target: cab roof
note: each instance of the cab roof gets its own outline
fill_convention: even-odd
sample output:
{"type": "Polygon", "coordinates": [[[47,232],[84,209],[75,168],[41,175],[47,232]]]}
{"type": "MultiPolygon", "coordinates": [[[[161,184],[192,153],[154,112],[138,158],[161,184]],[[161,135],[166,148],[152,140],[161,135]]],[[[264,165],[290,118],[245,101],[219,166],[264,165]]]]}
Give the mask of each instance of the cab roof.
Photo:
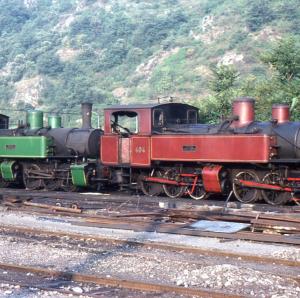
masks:
{"type": "Polygon", "coordinates": [[[112,105],[105,108],[103,109],[106,110],[127,110],[146,109],[151,109],[159,107],[174,106],[178,105],[179,106],[183,106],[192,108],[197,110],[199,109],[189,104],[174,102],[170,103],[161,103],[137,104],[119,105],[112,105]]]}

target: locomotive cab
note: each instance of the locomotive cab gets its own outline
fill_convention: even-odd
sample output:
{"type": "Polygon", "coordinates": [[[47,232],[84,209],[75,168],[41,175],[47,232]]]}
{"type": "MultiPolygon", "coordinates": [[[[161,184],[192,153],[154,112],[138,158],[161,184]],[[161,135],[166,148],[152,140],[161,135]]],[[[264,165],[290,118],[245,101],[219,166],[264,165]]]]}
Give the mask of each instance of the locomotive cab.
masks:
{"type": "Polygon", "coordinates": [[[161,132],[165,129],[180,125],[195,124],[199,123],[198,109],[187,104],[177,103],[165,103],[161,104],[151,104],[129,105],[119,105],[111,106],[105,110],[105,126],[104,131],[106,134],[117,133],[125,134],[149,135],[161,132]]]}
{"type": "Polygon", "coordinates": [[[121,105],[110,106],[104,110],[105,119],[104,130],[104,134],[101,138],[101,161],[103,165],[126,166],[147,167],[151,164],[150,151],[151,136],[157,134],[163,134],[170,131],[175,130],[182,125],[197,124],[199,119],[198,114],[198,109],[187,104],[177,103],[159,103],[157,104],[121,105]]]}

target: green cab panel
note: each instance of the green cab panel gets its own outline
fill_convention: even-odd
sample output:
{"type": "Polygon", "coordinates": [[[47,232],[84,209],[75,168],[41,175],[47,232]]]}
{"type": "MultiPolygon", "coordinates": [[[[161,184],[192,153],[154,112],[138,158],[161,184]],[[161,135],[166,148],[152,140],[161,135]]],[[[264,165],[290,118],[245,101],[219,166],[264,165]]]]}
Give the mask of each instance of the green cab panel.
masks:
{"type": "Polygon", "coordinates": [[[2,178],[7,181],[11,181],[15,180],[14,171],[14,165],[16,161],[3,161],[0,166],[1,174],[2,178]]]}
{"type": "Polygon", "coordinates": [[[86,163],[82,164],[75,164],[71,165],[72,182],[75,186],[82,187],[86,187],[88,183],[87,182],[86,174],[85,172],[85,168],[89,165],[86,163]]]}
{"type": "Polygon", "coordinates": [[[0,158],[46,158],[53,155],[53,143],[52,139],[44,136],[0,136],[0,158]]]}

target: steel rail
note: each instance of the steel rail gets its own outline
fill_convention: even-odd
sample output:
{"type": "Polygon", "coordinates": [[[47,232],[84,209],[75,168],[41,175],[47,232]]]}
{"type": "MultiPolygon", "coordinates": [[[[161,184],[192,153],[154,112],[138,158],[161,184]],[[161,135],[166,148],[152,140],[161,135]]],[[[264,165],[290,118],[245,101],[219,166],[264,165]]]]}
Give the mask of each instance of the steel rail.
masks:
{"type": "MultiPolygon", "coordinates": [[[[249,214],[245,214],[245,212],[237,212],[209,211],[178,209],[171,208],[169,209],[155,209],[150,212],[133,212],[122,214],[113,215],[112,217],[116,217],[120,218],[131,217],[156,216],[162,216],[174,218],[203,219],[220,220],[224,220],[238,222],[246,222],[250,223],[254,220],[261,220],[263,219],[268,220],[275,225],[279,224],[279,220],[281,225],[286,225],[291,228],[293,226],[289,223],[293,223],[296,228],[298,223],[300,229],[300,218],[293,218],[285,216],[279,215],[272,215],[261,213],[249,214]]],[[[27,206],[39,208],[65,212],[70,213],[82,213],[82,209],[80,209],[76,204],[76,208],[70,208],[54,205],[45,204],[41,203],[35,203],[24,201],[21,206],[27,206]]],[[[9,203],[16,203],[8,201],[3,203],[9,207],[14,207],[21,208],[9,203]]],[[[87,216],[92,217],[92,216],[85,213],[80,216],[87,216]]]]}
{"type": "Polygon", "coordinates": [[[103,277],[67,271],[49,270],[49,269],[27,266],[3,263],[0,263],[0,268],[4,270],[12,271],[23,272],[41,275],[45,275],[54,278],[60,278],[64,280],[86,283],[91,283],[99,285],[121,288],[151,292],[163,292],[174,293],[192,296],[203,297],[209,297],[218,298],[229,297],[236,298],[241,296],[237,295],[224,293],[215,291],[211,291],[203,289],[197,288],[188,288],[157,283],[144,282],[136,280],[129,280],[121,278],[103,277]]]}
{"type": "Polygon", "coordinates": [[[91,225],[99,227],[112,228],[130,230],[138,231],[155,232],[175,234],[194,236],[207,237],[221,238],[226,239],[232,239],[249,240],[263,242],[282,243],[287,244],[300,245],[300,239],[297,237],[281,235],[271,235],[259,233],[251,232],[222,233],[218,232],[212,232],[200,231],[195,229],[189,228],[189,224],[184,223],[184,224],[157,223],[153,222],[149,224],[149,222],[144,222],[140,220],[126,220],[118,218],[118,220],[112,218],[104,217],[100,217],[94,218],[84,218],[85,222],[74,222],[74,224],[81,225],[91,225]]]}
{"type": "Polygon", "coordinates": [[[30,287],[38,289],[43,291],[52,292],[58,292],[58,293],[66,295],[82,297],[84,294],[91,297],[95,297],[95,298],[97,297],[93,295],[88,293],[77,293],[73,291],[60,288],[56,287],[49,287],[37,284],[31,283],[31,284],[18,281],[18,282],[2,278],[1,280],[0,278],[0,283],[4,283],[12,285],[17,285],[23,288],[27,288],[30,287]]]}
{"type": "MultiPolygon", "coordinates": [[[[112,217],[108,216],[89,216],[86,214],[70,214],[66,212],[61,212],[57,211],[55,215],[64,215],[71,216],[75,218],[80,217],[82,221],[70,221],[71,224],[82,226],[105,228],[120,229],[137,231],[166,233],[184,235],[203,237],[209,237],[225,239],[249,240],[251,241],[266,242],[287,244],[300,245],[300,238],[296,235],[283,235],[265,234],[257,232],[238,232],[234,233],[208,232],[189,228],[189,224],[185,223],[158,223],[153,220],[149,219],[142,220],[112,217]]],[[[41,214],[54,215],[45,209],[37,210],[37,214],[41,214]]],[[[18,212],[20,210],[29,214],[32,214],[32,210],[17,208],[18,212]]]]}
{"type": "MultiPolygon", "coordinates": [[[[46,197],[54,199],[60,199],[73,200],[75,196],[80,200],[95,200],[101,198],[98,203],[105,203],[109,202],[116,203],[123,203],[129,199],[132,202],[146,203],[150,205],[156,204],[161,201],[168,202],[184,204],[189,204],[194,206],[209,205],[216,204],[220,206],[224,206],[225,201],[218,201],[210,200],[200,201],[194,200],[178,199],[174,200],[167,197],[159,197],[133,196],[127,196],[123,194],[115,193],[110,194],[112,195],[101,195],[97,196],[88,194],[78,193],[59,192],[39,191],[20,190],[5,188],[1,189],[1,194],[4,195],[20,196],[22,197],[29,196],[37,198],[41,197],[45,198],[46,197]]],[[[260,209],[266,209],[266,207],[268,211],[276,211],[281,210],[285,212],[295,212],[300,211],[300,206],[275,206],[264,204],[259,204],[255,206],[260,209]]],[[[241,203],[235,202],[239,205],[241,203]]]]}
{"type": "MultiPolygon", "coordinates": [[[[235,239],[277,243],[300,245],[300,238],[296,235],[283,235],[265,234],[252,231],[252,232],[223,233],[217,232],[210,232],[202,231],[190,228],[188,223],[156,223],[153,219],[149,218],[143,220],[139,219],[139,220],[131,218],[123,218],[108,216],[80,214],[56,211],[56,215],[64,215],[71,216],[75,218],[80,217],[83,222],[75,221],[70,223],[82,226],[94,226],[102,228],[108,228],[130,230],[138,231],[155,232],[175,234],[194,236],[219,238],[226,239],[235,239]]],[[[54,215],[52,213],[43,208],[43,209],[36,211],[40,214],[54,215]]],[[[21,207],[15,209],[32,214],[32,210],[28,210],[25,205],[23,210],[21,207]]]]}
{"type": "Polygon", "coordinates": [[[28,233],[29,234],[35,233],[35,235],[39,235],[41,237],[44,235],[54,237],[69,237],[78,240],[90,240],[92,239],[97,241],[120,245],[129,245],[137,247],[150,247],[154,249],[159,249],[163,250],[190,253],[209,256],[218,257],[228,257],[237,259],[241,259],[244,261],[269,264],[276,264],[281,266],[296,267],[300,267],[300,261],[283,259],[274,258],[270,257],[258,256],[248,254],[228,252],[215,249],[206,249],[198,247],[190,247],[182,245],[174,244],[169,244],[161,242],[143,241],[143,242],[136,240],[127,240],[115,239],[107,237],[85,234],[70,232],[50,231],[42,229],[34,228],[28,228],[12,226],[2,225],[1,224],[0,228],[13,231],[24,234],[28,233]]]}

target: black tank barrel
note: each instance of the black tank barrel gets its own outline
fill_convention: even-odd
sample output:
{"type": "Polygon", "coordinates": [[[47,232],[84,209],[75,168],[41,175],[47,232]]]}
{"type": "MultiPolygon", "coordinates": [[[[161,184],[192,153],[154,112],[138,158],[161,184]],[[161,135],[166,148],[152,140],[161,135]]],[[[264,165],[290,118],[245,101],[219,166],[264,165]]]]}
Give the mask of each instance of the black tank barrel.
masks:
{"type": "Polygon", "coordinates": [[[91,103],[86,102],[81,104],[82,122],[82,129],[88,129],[92,128],[91,124],[92,110],[92,103],[91,103]]]}

